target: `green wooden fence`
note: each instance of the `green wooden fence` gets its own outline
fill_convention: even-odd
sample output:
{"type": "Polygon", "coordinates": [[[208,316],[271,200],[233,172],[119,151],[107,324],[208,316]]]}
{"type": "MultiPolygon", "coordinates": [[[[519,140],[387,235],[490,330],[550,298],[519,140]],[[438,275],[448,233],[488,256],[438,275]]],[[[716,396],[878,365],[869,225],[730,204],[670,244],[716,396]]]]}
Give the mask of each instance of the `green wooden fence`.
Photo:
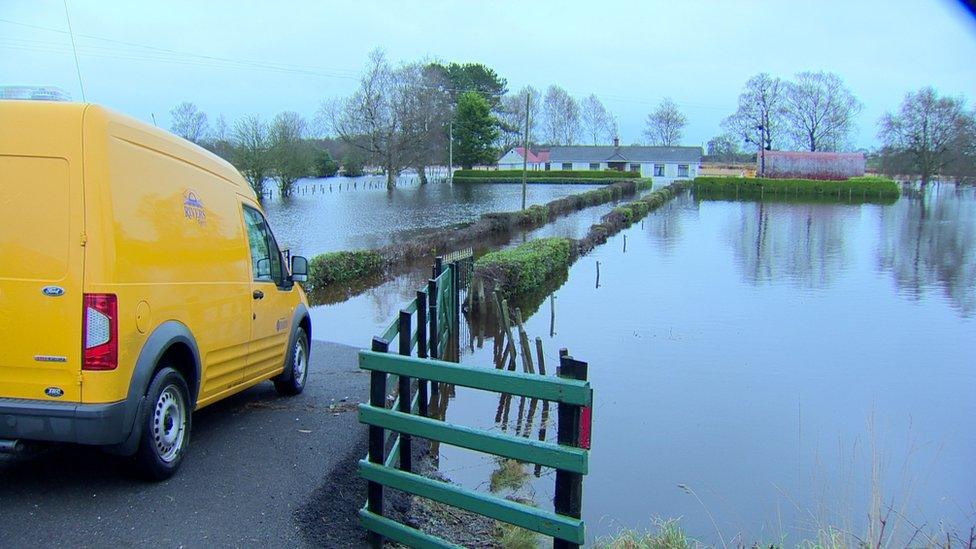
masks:
{"type": "Polygon", "coordinates": [[[446,264],[438,257],[431,278],[381,336],[374,337],[371,350],[359,351],[359,367],[370,372],[370,402],[359,406],[359,421],[369,426],[369,455],[359,463],[359,475],[368,482],[367,503],[359,512],[360,523],[368,530],[373,547],[381,546],[384,538],[414,547],[455,547],[446,541],[384,517],[383,488],[393,488],[553,537],[555,547],[578,547],[586,538],[581,514],[582,478],[588,471],[588,446],[588,411],[592,403],[592,391],[587,380],[587,365],[562,351],[558,378],[459,365],[457,335],[460,322],[460,291],[466,258],[446,264]],[[412,436],[557,469],[553,512],[424,477],[412,472],[411,453],[412,436]],[[558,435],[556,444],[458,425],[428,417],[428,382],[436,396],[440,383],[558,402],[558,435]],[[388,385],[395,382],[398,395],[391,405],[387,406],[388,385]],[[390,349],[395,340],[398,348],[390,349]]]}

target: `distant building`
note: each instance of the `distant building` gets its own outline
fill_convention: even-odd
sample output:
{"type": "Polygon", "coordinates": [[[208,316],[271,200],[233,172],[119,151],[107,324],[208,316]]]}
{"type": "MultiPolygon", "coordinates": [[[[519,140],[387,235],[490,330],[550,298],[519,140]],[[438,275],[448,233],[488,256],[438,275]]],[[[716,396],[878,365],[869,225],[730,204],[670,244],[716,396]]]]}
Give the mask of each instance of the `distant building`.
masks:
{"type": "MultiPolygon", "coordinates": [[[[684,179],[692,179],[698,175],[703,151],[700,147],[621,146],[616,143],[611,146],[554,146],[545,151],[529,152],[529,169],[552,170],[612,170],[632,172],[642,177],[652,177],[665,180],[684,179]]],[[[509,151],[498,160],[498,169],[514,169],[522,167],[523,150],[520,146],[509,151]]]]}
{"type": "Polygon", "coordinates": [[[0,86],[0,99],[27,100],[66,101],[71,101],[70,94],[59,88],[47,86],[0,86]]]}
{"type": "MultiPolygon", "coordinates": [[[[515,147],[500,158],[497,164],[499,169],[523,169],[524,147],[515,147]]],[[[540,170],[544,169],[545,164],[549,162],[549,150],[540,150],[536,151],[528,150],[527,169],[532,170],[540,170]]]]}
{"type": "Polygon", "coordinates": [[[817,152],[765,151],[757,156],[757,173],[763,173],[763,162],[765,177],[773,178],[795,178],[808,179],[839,180],[855,177],[863,176],[865,171],[865,159],[863,153],[817,152]]]}

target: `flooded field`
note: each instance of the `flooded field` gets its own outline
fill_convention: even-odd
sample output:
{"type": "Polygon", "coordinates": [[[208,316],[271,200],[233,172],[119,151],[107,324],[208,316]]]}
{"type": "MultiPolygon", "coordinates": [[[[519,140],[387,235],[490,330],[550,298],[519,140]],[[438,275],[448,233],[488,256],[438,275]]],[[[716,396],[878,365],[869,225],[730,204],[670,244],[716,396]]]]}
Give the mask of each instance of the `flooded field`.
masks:
{"type": "MultiPolygon", "coordinates": [[[[422,187],[411,177],[402,177],[395,189],[387,190],[384,177],[366,176],[358,178],[305,179],[297,183],[295,195],[284,199],[274,196],[264,201],[263,206],[280,245],[297,254],[309,257],[331,251],[377,248],[414,235],[420,230],[474,220],[485,212],[518,210],[521,205],[521,184],[462,184],[430,183],[422,187]]],[[[527,186],[527,205],[542,204],[554,199],[599,187],[592,185],[567,185],[533,184],[527,186]]]]}
{"type": "MultiPolygon", "coordinates": [[[[520,304],[530,337],[541,336],[551,374],[562,346],[587,363],[596,400],[590,472],[584,483],[584,514],[591,539],[623,527],[649,527],[655,518],[679,517],[688,532],[707,543],[800,541],[832,527],[865,536],[870,512],[898,513],[915,524],[947,524],[965,530],[976,521],[976,428],[966,418],[976,417],[976,336],[976,195],[973,188],[932,188],[925,198],[904,197],[892,205],[697,199],[687,192],[584,257],[548,290],[520,304]]],[[[419,265],[345,301],[313,308],[314,337],[362,346],[383,329],[429,275],[428,265],[419,265]]],[[[446,401],[448,421],[554,439],[555,412],[534,404],[457,387],[446,401]]],[[[493,458],[442,445],[439,451],[440,469],[456,482],[487,491],[500,476],[521,479],[501,492],[530,498],[543,507],[551,506],[554,472],[526,467],[513,471],[493,458]]],[[[473,318],[462,327],[464,363],[492,368],[496,341],[493,327],[473,318]]],[[[540,236],[579,237],[610,208],[609,204],[580,211],[532,232],[514,235],[509,245],[540,236]]],[[[913,532],[902,520],[901,535],[913,532]]]]}
{"type": "MultiPolygon", "coordinates": [[[[555,294],[555,323],[545,296],[522,306],[533,313],[525,323],[530,337],[542,336],[550,372],[562,347],[588,364],[595,401],[590,475],[584,481],[584,516],[592,538],[622,527],[650,527],[652,518],[678,518],[689,533],[708,543],[799,542],[831,527],[863,537],[872,508],[892,525],[900,523],[902,542],[914,532],[906,520],[938,529],[941,520],[965,533],[976,520],[976,427],[968,418],[976,417],[976,204],[973,189],[940,188],[925,198],[901,198],[894,206],[740,201],[698,201],[687,193],[577,262],[555,294]]],[[[499,396],[458,388],[448,403],[447,420],[538,437],[542,408],[515,399],[500,407],[499,396]]],[[[442,445],[440,467],[454,481],[486,490],[499,475],[512,477],[496,460],[442,445]]],[[[467,325],[464,363],[493,367],[494,335],[467,325]]],[[[552,471],[526,469],[520,494],[549,507],[554,484],[552,471]]]]}

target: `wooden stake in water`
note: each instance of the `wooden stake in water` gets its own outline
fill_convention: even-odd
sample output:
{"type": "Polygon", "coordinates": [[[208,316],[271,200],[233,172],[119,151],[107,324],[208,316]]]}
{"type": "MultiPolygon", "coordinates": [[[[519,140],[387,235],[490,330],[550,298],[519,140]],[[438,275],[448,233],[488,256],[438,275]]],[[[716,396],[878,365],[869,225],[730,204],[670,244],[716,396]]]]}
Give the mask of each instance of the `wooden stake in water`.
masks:
{"type": "Polygon", "coordinates": [[[596,261],[596,288],[598,289],[600,286],[600,261],[596,261]]]}
{"type": "Polygon", "coordinates": [[[523,371],[526,373],[534,374],[535,370],[532,361],[531,351],[527,334],[525,330],[521,313],[519,308],[516,308],[515,315],[518,328],[520,344],[522,352],[523,371]]]}

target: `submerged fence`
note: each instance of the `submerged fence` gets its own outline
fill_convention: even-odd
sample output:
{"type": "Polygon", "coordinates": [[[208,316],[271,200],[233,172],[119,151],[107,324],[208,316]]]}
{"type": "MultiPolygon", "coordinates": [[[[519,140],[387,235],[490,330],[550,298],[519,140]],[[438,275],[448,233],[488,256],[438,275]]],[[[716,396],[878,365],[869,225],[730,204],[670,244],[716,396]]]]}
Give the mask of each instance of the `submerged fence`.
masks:
{"type": "Polygon", "coordinates": [[[455,547],[451,543],[384,516],[384,488],[392,488],[553,537],[555,547],[577,547],[585,542],[585,528],[581,519],[582,477],[588,472],[589,410],[592,405],[592,391],[587,380],[587,365],[561,352],[558,378],[494,369],[458,365],[461,291],[469,283],[471,258],[461,256],[446,264],[438,257],[427,285],[405,306],[383,334],[373,338],[371,350],[359,351],[359,367],[370,372],[370,402],[359,406],[359,421],[369,426],[369,455],[359,463],[359,475],[368,482],[366,505],[359,512],[360,523],[368,530],[373,547],[381,546],[384,538],[414,547],[455,547]],[[556,469],[554,511],[550,511],[419,475],[412,469],[412,436],[556,469]],[[439,384],[455,385],[558,403],[558,443],[553,443],[463,426],[429,416],[430,398],[442,389],[439,384]],[[392,375],[398,394],[390,406],[386,403],[392,375]]]}

